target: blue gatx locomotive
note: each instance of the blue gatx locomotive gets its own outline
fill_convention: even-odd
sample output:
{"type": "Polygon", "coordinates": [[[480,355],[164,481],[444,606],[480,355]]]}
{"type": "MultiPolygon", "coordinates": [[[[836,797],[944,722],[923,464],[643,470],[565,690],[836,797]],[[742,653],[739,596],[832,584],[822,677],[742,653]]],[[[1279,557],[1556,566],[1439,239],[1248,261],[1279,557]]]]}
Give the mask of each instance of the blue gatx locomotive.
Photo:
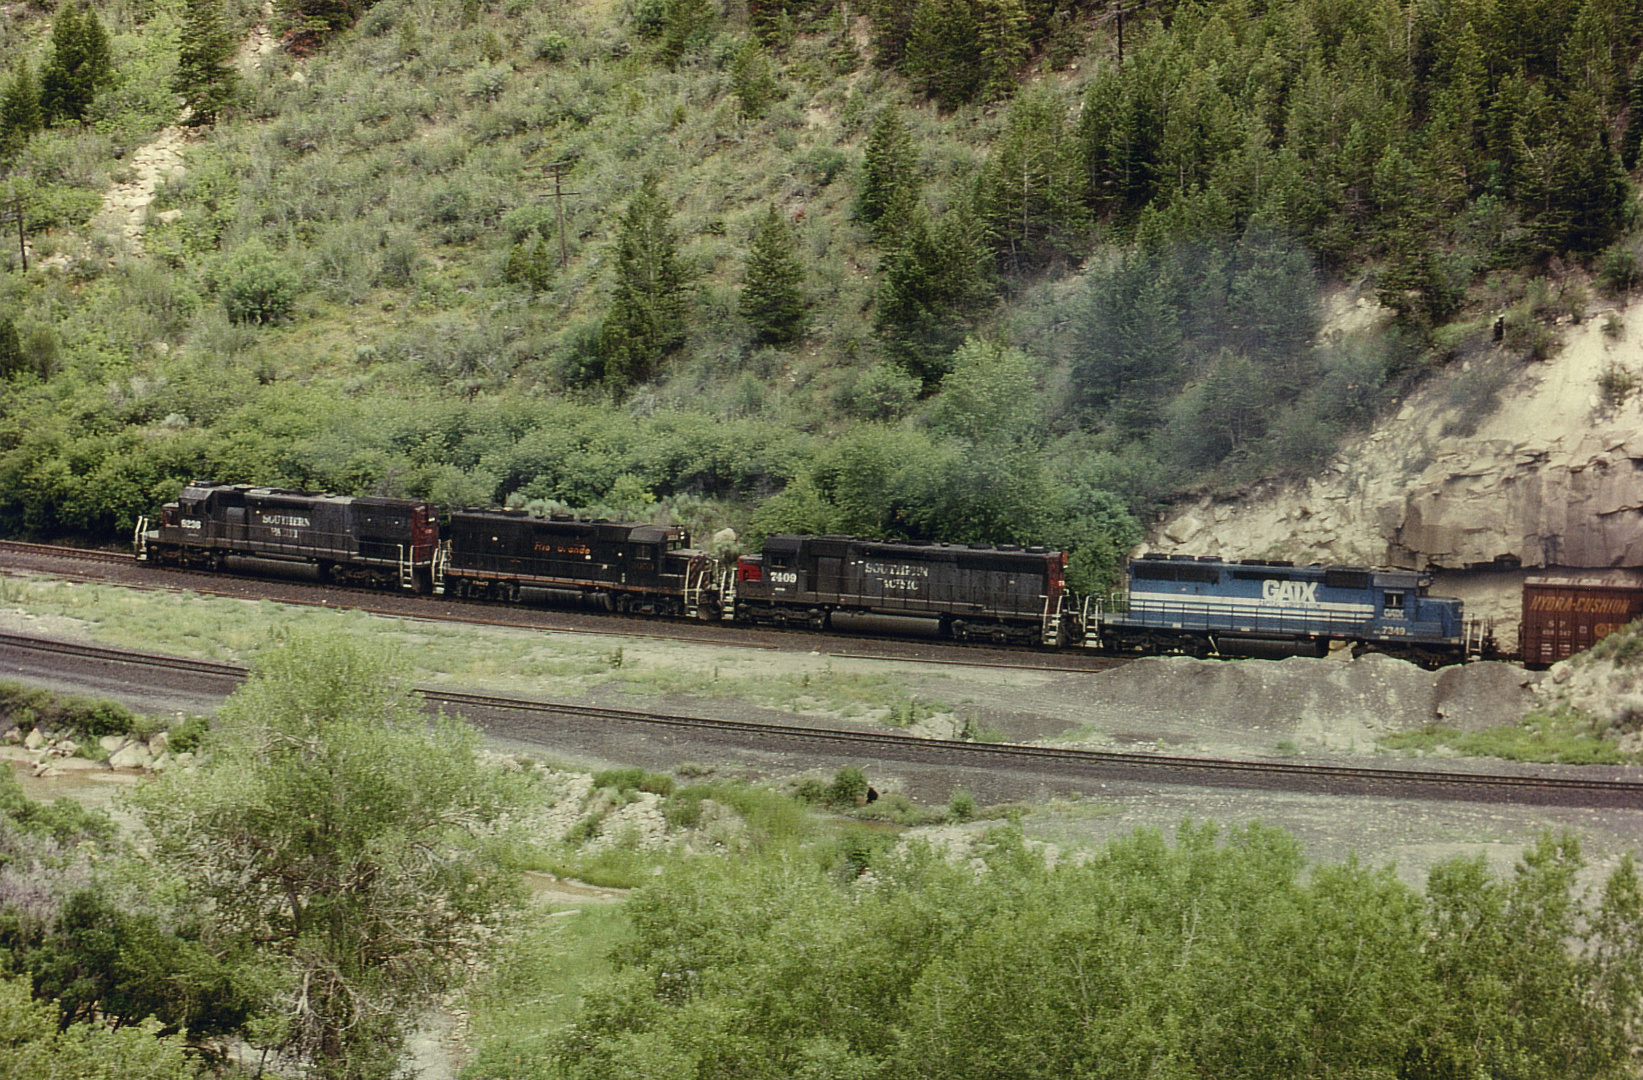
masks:
{"type": "Polygon", "coordinates": [[[1218,559],[1176,555],[1143,557],[1130,561],[1128,593],[1086,613],[1086,637],[1091,646],[1114,652],[1178,652],[1206,656],[1256,642],[1288,643],[1325,656],[1332,642],[1351,643],[1355,653],[1382,652],[1429,665],[1460,661],[1491,646],[1484,628],[1465,619],[1459,599],[1427,596],[1430,576],[1412,571],[1296,565],[1269,561],[1226,562],[1218,559]]]}

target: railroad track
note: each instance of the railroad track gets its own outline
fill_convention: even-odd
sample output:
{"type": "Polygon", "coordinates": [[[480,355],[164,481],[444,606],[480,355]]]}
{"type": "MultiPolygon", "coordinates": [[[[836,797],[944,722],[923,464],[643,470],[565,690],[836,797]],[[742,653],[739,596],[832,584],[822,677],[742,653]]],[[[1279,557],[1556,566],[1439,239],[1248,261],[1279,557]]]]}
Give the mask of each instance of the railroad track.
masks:
{"type": "Polygon", "coordinates": [[[96,562],[113,563],[130,563],[132,559],[131,554],[101,549],[89,549],[6,540],[0,540],[0,551],[9,551],[21,554],[29,554],[96,562]]]}
{"type": "MultiPolygon", "coordinates": [[[[678,620],[654,621],[637,617],[599,615],[602,626],[568,625],[543,621],[555,613],[553,607],[524,605],[523,611],[534,613],[532,618],[502,618],[474,612],[520,611],[520,606],[481,601],[440,601],[379,590],[287,580],[305,592],[322,591],[318,596],[266,595],[262,597],[281,604],[351,610],[379,616],[595,636],[638,637],[727,648],[779,651],[787,647],[809,652],[838,639],[798,630],[759,628],[759,635],[776,635],[791,644],[746,640],[747,628],[738,626],[741,638],[668,629],[669,624],[692,625],[678,620]],[[336,600],[335,595],[363,598],[358,602],[336,600]],[[392,596],[393,604],[381,603],[392,596]],[[364,597],[378,598],[373,604],[364,597]]],[[[868,634],[848,638],[857,651],[828,651],[833,658],[888,661],[1043,672],[1089,673],[1127,662],[1128,657],[1102,657],[1073,651],[1059,654],[1029,653],[1036,659],[1021,663],[954,656],[901,655],[897,652],[898,638],[868,634]],[[1082,659],[1083,663],[1047,663],[1051,656],[1082,659]]],[[[117,581],[119,587],[150,591],[185,591],[199,595],[243,599],[269,580],[251,573],[227,575],[226,580],[243,587],[214,587],[209,583],[163,584],[164,574],[191,572],[168,569],[155,573],[153,582],[117,581]]],[[[0,540],[0,550],[46,558],[61,558],[137,567],[129,553],[0,540]]],[[[947,641],[901,643],[915,648],[932,646],[944,653],[995,647],[947,641]]],[[[78,581],[98,581],[95,575],[62,572],[63,577],[78,581]]],[[[225,575],[209,575],[210,580],[222,580],[225,575]]]]}
{"type": "MultiPolygon", "coordinates": [[[[1643,783],[1578,777],[1378,768],[1097,751],[1036,746],[920,739],[898,734],[767,724],[467,693],[435,687],[418,688],[427,702],[471,713],[507,713],[528,722],[556,717],[629,725],[657,732],[687,730],[713,734],[763,749],[797,750],[818,755],[1009,770],[1065,779],[1108,780],[1138,783],[1238,788],[1324,794],[1520,804],[1643,809],[1643,783]]],[[[0,634],[0,646],[122,663],[182,669],[218,677],[244,678],[245,667],[12,634],[0,634]]]]}

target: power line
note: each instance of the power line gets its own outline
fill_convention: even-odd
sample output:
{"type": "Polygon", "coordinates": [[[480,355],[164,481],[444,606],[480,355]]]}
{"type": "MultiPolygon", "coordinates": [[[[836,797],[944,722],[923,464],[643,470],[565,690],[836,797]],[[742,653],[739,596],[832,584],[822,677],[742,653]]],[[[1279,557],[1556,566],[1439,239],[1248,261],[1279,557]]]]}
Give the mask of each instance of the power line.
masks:
{"type": "Polygon", "coordinates": [[[541,168],[543,181],[551,179],[554,185],[553,196],[556,203],[560,252],[561,257],[560,264],[562,269],[568,262],[566,245],[563,206],[563,197],[567,195],[579,195],[581,192],[563,190],[562,183],[564,178],[574,166],[574,161],[557,161],[535,165],[529,165],[525,168],[541,168]]]}

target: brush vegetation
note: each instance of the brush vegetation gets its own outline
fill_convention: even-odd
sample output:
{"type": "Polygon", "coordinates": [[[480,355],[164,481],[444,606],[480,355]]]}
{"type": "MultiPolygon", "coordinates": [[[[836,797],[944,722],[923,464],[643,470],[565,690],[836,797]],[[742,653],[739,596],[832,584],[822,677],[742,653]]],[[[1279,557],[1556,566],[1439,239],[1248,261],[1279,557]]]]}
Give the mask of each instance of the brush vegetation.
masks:
{"type": "Polygon", "coordinates": [[[276,7],[273,51],[224,59],[262,15],[248,0],[104,0],[16,11],[0,51],[0,154],[34,251],[27,271],[0,249],[0,530],[114,539],[193,476],[470,504],[558,504],[764,532],[784,528],[968,541],[1047,542],[1076,552],[1075,585],[1101,587],[1146,512],[1177,493],[1310,469],[1423,371],[1458,352],[1448,322],[1508,307],[1513,356],[1545,355],[1554,314],[1531,295],[1558,291],[1588,264],[1619,292],[1633,286],[1640,13],[1615,0],[1336,4],[1325,1],[1149,4],[1119,21],[1086,0],[876,0],[850,9],[829,0],[643,0],[611,5],[485,0],[287,1],[276,7]],[[139,257],[98,209],[108,186],[133,178],[129,158],[186,104],[195,133],[150,208],[139,257]],[[1370,290],[1397,315],[1388,332],[1321,339],[1322,293],[1345,282],[1370,290]]]}

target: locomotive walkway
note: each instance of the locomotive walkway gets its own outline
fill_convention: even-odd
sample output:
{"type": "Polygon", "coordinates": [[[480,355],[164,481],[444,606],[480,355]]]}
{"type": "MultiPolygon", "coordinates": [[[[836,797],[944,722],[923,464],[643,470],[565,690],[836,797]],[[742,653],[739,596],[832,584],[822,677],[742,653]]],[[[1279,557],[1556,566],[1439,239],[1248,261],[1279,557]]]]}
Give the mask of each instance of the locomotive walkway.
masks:
{"type": "MultiPolygon", "coordinates": [[[[572,727],[584,732],[589,724],[663,743],[685,737],[765,752],[794,753],[838,759],[1008,771],[1075,786],[1105,783],[1251,789],[1298,793],[1519,805],[1600,808],[1643,808],[1643,783],[1562,775],[1516,775],[1403,768],[1375,768],[1093,751],[1037,746],[922,739],[887,733],[743,722],[704,717],[474,694],[427,686],[420,690],[429,704],[457,710],[491,734],[526,743],[551,747],[554,737],[572,727]]],[[[0,634],[0,668],[14,670],[27,666],[17,661],[112,665],[178,672],[228,688],[244,678],[247,670],[239,666],[13,634],[0,634]]]]}

